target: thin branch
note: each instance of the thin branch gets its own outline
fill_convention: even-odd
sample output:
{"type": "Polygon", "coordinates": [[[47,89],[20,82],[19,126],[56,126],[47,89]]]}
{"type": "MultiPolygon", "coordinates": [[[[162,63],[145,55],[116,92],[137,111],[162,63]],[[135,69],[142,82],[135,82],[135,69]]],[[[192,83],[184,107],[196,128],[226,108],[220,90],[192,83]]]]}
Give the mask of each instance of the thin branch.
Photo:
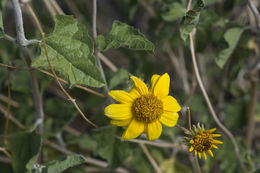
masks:
{"type": "Polygon", "coordinates": [[[4,141],[3,143],[5,147],[6,145],[6,139],[8,131],[9,122],[9,118],[11,106],[10,107],[11,103],[10,105],[11,99],[11,88],[10,75],[10,71],[8,68],[8,111],[7,109],[8,116],[6,118],[4,133],[4,141]]]}
{"type": "Polygon", "coordinates": [[[160,168],[154,159],[149,152],[146,146],[144,145],[146,144],[140,144],[141,147],[147,158],[152,165],[154,169],[156,172],[157,173],[162,173],[161,169],[160,168]]]}
{"type": "MultiPolygon", "coordinates": [[[[93,94],[98,96],[101,97],[106,97],[106,96],[93,90],[86,87],[84,87],[80,85],[75,85],[76,88],[79,88],[93,94]]],[[[39,71],[50,76],[54,77],[54,75],[44,70],[38,69],[37,70],[39,71]]],[[[59,77],[58,76],[58,80],[66,84],[67,84],[69,83],[65,80],[59,77]]]]}
{"type": "Polygon", "coordinates": [[[259,29],[260,31],[260,15],[257,8],[253,2],[251,1],[253,0],[247,0],[248,5],[254,15],[258,30],[259,29]]]}
{"type": "Polygon", "coordinates": [[[63,14],[65,14],[56,1],[57,0],[49,0],[49,1],[53,6],[57,12],[59,14],[65,15],[63,14]]]}
{"type": "MultiPolygon", "coordinates": [[[[10,105],[17,108],[21,105],[19,103],[11,99],[10,101],[10,105]]],[[[8,97],[7,97],[4,95],[0,94],[0,100],[2,100],[4,102],[8,103],[8,97]]]]}
{"type": "MultiPolygon", "coordinates": [[[[97,30],[96,26],[97,16],[97,0],[93,0],[93,5],[92,22],[92,27],[94,28],[92,28],[94,44],[95,45],[94,48],[94,53],[96,57],[97,64],[101,72],[103,79],[105,83],[105,84],[104,88],[106,93],[108,94],[109,91],[105,75],[101,62],[99,57],[98,50],[98,45],[96,40],[97,36],[97,30]]],[[[113,103],[113,101],[109,96],[108,98],[111,103],[113,103]]]]}
{"type": "Polygon", "coordinates": [[[5,149],[6,148],[0,147],[0,151],[1,151],[9,158],[11,158],[11,154],[5,149]]]}
{"type": "Polygon", "coordinates": [[[55,10],[51,5],[51,3],[49,3],[49,0],[44,0],[42,1],[46,4],[45,5],[50,13],[52,18],[53,21],[54,19],[54,18],[57,14],[55,10]]]}
{"type": "Polygon", "coordinates": [[[104,63],[106,65],[114,72],[118,71],[118,69],[107,57],[103,54],[98,52],[98,57],[99,55],[100,61],[101,59],[104,63]]]}
{"type": "Polygon", "coordinates": [[[23,20],[22,15],[21,8],[19,4],[18,0],[12,0],[12,3],[14,8],[14,12],[16,28],[17,38],[16,38],[18,46],[21,48],[22,52],[24,55],[24,59],[29,70],[29,72],[31,79],[32,85],[32,89],[34,101],[34,103],[36,111],[36,122],[39,122],[39,126],[37,128],[39,133],[41,134],[43,129],[43,122],[44,118],[43,107],[41,98],[39,90],[38,82],[37,77],[33,70],[31,69],[30,64],[31,66],[31,61],[29,56],[27,48],[24,46],[26,46],[32,43],[26,39],[24,33],[23,24],[23,20]]]}
{"type": "Polygon", "coordinates": [[[243,172],[247,172],[244,164],[242,161],[240,154],[238,145],[232,133],[221,123],[216,114],[214,110],[210,100],[203,84],[200,76],[196,59],[194,44],[193,35],[195,35],[196,31],[197,30],[192,30],[194,31],[189,34],[190,42],[190,49],[192,57],[192,61],[195,72],[196,78],[197,80],[203,95],[208,106],[211,114],[213,118],[217,124],[227,135],[230,139],[234,147],[235,153],[238,159],[240,165],[243,171],[243,172]]]}

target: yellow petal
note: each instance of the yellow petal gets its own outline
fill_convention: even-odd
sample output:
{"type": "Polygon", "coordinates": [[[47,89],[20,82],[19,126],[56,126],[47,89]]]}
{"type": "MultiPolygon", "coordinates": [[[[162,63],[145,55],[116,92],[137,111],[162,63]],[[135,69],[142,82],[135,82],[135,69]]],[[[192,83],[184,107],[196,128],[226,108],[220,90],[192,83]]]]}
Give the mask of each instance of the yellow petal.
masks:
{"type": "Polygon", "coordinates": [[[110,122],[110,124],[117,126],[128,126],[132,119],[130,118],[131,119],[121,120],[113,120],[113,118],[110,122]]]}
{"type": "Polygon", "coordinates": [[[131,78],[134,83],[136,88],[141,95],[146,94],[148,94],[148,89],[145,83],[140,79],[134,76],[129,77],[131,78]]]}
{"type": "Polygon", "coordinates": [[[194,144],[194,140],[192,139],[188,142],[190,142],[190,144],[194,144]]]}
{"type": "Polygon", "coordinates": [[[160,99],[161,99],[169,94],[170,78],[168,74],[166,73],[162,75],[157,81],[154,87],[154,89],[153,94],[159,98],[160,99]]]}
{"type": "Polygon", "coordinates": [[[147,127],[147,136],[149,140],[154,140],[160,137],[162,130],[162,126],[160,122],[159,121],[155,121],[153,122],[148,124],[147,127]]]}
{"type": "Polygon", "coordinates": [[[207,160],[207,157],[205,152],[203,152],[203,157],[204,155],[205,160],[207,160]]]}
{"type": "Polygon", "coordinates": [[[218,149],[218,147],[217,146],[213,144],[212,147],[213,148],[218,149]]]}
{"type": "Polygon", "coordinates": [[[194,152],[195,156],[197,156],[197,151],[195,149],[194,152]]]}
{"type": "Polygon", "coordinates": [[[201,153],[199,152],[198,151],[199,159],[201,159],[201,153]]]}
{"type": "Polygon", "coordinates": [[[151,85],[149,89],[149,92],[152,93],[154,92],[154,88],[157,82],[160,77],[161,76],[156,74],[152,76],[151,81],[151,85]]]}
{"type": "Polygon", "coordinates": [[[216,144],[223,144],[223,142],[218,140],[213,140],[212,142],[216,144]]]}
{"type": "Polygon", "coordinates": [[[124,132],[122,136],[122,139],[129,140],[137,137],[142,133],[143,133],[145,126],[145,124],[141,122],[136,120],[137,119],[133,119],[130,123],[128,127],[124,132]]]}
{"type": "Polygon", "coordinates": [[[219,137],[223,135],[220,134],[212,134],[212,137],[219,137]]]}
{"type": "Polygon", "coordinates": [[[134,85],[131,90],[130,89],[129,93],[131,96],[131,97],[135,99],[140,97],[141,96],[139,92],[138,91],[134,85]]]}
{"type": "Polygon", "coordinates": [[[214,156],[211,150],[208,150],[208,154],[209,153],[211,157],[215,157],[214,156]]]}
{"type": "Polygon", "coordinates": [[[169,127],[171,127],[175,126],[178,120],[179,116],[179,114],[175,112],[166,112],[162,114],[160,120],[160,122],[169,127]]]}
{"type": "Polygon", "coordinates": [[[189,150],[189,152],[191,152],[195,149],[194,148],[192,145],[189,150]]]}
{"type": "Polygon", "coordinates": [[[163,105],[163,107],[164,111],[177,112],[181,110],[181,108],[176,99],[171,96],[167,96],[162,99],[163,105]]]}
{"type": "Polygon", "coordinates": [[[108,117],[112,119],[119,120],[124,120],[129,119],[133,116],[132,115],[131,105],[127,104],[112,104],[108,106],[107,106],[104,111],[104,114],[108,117]]]}
{"type": "Polygon", "coordinates": [[[130,103],[134,102],[134,98],[132,98],[132,97],[129,93],[122,90],[113,90],[111,91],[107,94],[115,100],[121,103],[127,103],[132,104],[130,103]]]}
{"type": "Polygon", "coordinates": [[[216,131],[216,128],[212,128],[212,129],[207,130],[207,132],[212,133],[216,131]]]}

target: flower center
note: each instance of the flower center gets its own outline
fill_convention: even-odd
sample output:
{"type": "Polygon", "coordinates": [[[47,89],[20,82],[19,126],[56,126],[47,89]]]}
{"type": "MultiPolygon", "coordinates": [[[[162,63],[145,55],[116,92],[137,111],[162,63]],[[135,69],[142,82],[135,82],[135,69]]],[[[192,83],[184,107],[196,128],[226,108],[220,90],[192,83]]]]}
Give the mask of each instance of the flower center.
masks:
{"type": "Polygon", "coordinates": [[[141,97],[136,99],[134,103],[132,108],[136,119],[143,122],[148,123],[152,122],[160,118],[163,112],[163,104],[156,96],[152,95],[142,95],[141,97]]]}
{"type": "Polygon", "coordinates": [[[199,134],[198,134],[194,137],[193,138],[194,143],[192,145],[196,151],[201,152],[205,152],[212,148],[213,143],[213,139],[211,135],[208,133],[203,132],[199,134]]]}

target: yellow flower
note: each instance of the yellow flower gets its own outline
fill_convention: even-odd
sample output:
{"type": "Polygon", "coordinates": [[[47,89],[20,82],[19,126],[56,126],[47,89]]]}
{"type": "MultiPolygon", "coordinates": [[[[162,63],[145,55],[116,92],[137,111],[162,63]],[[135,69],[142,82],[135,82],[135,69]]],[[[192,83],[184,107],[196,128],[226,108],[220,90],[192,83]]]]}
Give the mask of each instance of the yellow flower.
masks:
{"type": "Polygon", "coordinates": [[[181,108],[176,100],[172,96],[168,96],[169,93],[170,79],[169,75],[166,73],[163,75],[153,75],[151,79],[151,85],[148,90],[148,88],[144,82],[140,79],[134,76],[130,77],[134,84],[133,88],[128,92],[120,90],[113,90],[108,93],[112,98],[121,104],[112,104],[106,107],[104,112],[106,116],[112,119],[110,122],[112,125],[119,126],[128,126],[121,137],[126,140],[132,139],[137,137],[144,132],[149,140],[154,140],[160,137],[162,131],[162,127],[161,123],[169,127],[173,127],[177,122],[179,116],[177,112],[180,111],[181,108]]]}
{"type": "Polygon", "coordinates": [[[201,159],[201,155],[202,153],[206,161],[207,158],[206,153],[207,151],[212,158],[213,156],[213,154],[211,150],[213,148],[218,149],[218,147],[214,144],[223,144],[223,142],[218,140],[212,139],[215,137],[219,137],[222,135],[218,134],[211,134],[217,129],[215,128],[208,130],[204,130],[203,128],[199,128],[201,129],[194,135],[193,136],[189,141],[190,145],[190,149],[189,150],[190,152],[194,151],[196,157],[198,152],[198,154],[200,159],[201,159]]]}

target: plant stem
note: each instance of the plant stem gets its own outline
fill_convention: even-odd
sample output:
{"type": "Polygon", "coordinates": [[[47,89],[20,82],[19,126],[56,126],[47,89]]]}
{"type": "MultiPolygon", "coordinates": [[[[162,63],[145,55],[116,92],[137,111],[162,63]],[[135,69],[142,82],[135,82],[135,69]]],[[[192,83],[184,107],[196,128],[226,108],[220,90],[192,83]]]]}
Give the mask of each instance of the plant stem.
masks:
{"type": "Polygon", "coordinates": [[[32,89],[34,101],[34,103],[36,111],[36,122],[39,122],[39,125],[37,129],[40,134],[42,133],[43,127],[43,122],[44,118],[43,107],[41,98],[39,90],[38,82],[36,74],[35,75],[34,70],[31,69],[30,64],[31,66],[31,62],[26,46],[32,43],[25,38],[23,25],[23,21],[21,8],[19,4],[18,0],[12,0],[14,11],[15,20],[17,37],[16,38],[17,45],[21,48],[22,52],[24,55],[24,59],[29,70],[30,75],[32,84],[32,89]]]}
{"type": "Polygon", "coordinates": [[[247,172],[246,168],[243,162],[242,161],[240,154],[238,145],[232,133],[221,123],[216,114],[214,110],[210,100],[203,84],[199,73],[198,66],[196,60],[194,44],[193,35],[195,35],[196,31],[195,29],[189,34],[190,44],[190,49],[192,57],[192,62],[195,72],[196,78],[197,80],[203,95],[209,108],[211,114],[213,118],[217,124],[227,135],[230,139],[234,147],[234,150],[237,157],[240,165],[243,171],[243,172],[247,172]]]}

